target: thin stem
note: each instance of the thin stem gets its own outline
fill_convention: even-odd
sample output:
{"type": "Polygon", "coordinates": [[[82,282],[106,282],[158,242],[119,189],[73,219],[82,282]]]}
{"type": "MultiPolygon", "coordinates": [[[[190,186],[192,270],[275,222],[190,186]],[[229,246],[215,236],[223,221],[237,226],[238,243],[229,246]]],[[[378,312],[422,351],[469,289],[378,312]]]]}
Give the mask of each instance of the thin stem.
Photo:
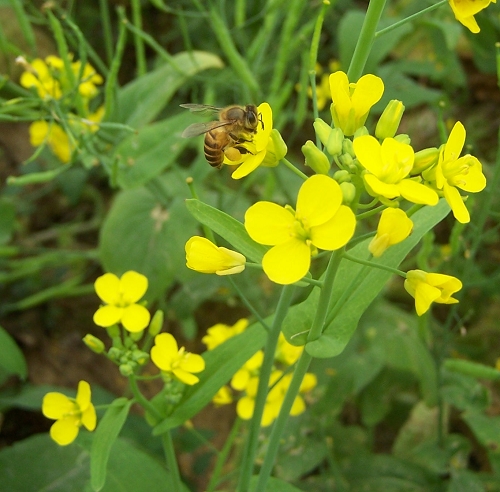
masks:
{"type": "MultiPolygon", "coordinates": [[[[136,54],[137,66],[137,74],[139,77],[145,74],[147,70],[146,63],[145,52],[145,48],[143,40],[140,36],[134,34],[134,42],[136,54]]],[[[131,0],[132,10],[132,20],[134,25],[138,30],[142,30],[142,23],[141,4],[140,0],[131,0]]]]}
{"type": "Polygon", "coordinates": [[[356,216],[356,219],[359,221],[377,214],[377,213],[382,211],[388,207],[385,205],[381,205],[379,206],[366,212],[361,213],[356,216]]]}
{"type": "Polygon", "coordinates": [[[266,346],[264,352],[264,359],[260,370],[259,383],[255,401],[255,405],[248,436],[243,456],[243,468],[241,472],[237,489],[240,492],[248,492],[250,479],[253,471],[256,452],[258,444],[258,439],[261,421],[268,392],[269,381],[272,370],[276,348],[279,336],[281,332],[281,326],[290,305],[294,289],[294,285],[288,285],[283,287],[274,317],[273,324],[267,338],[266,346]]]}
{"type": "Polygon", "coordinates": [[[172,488],[171,490],[174,492],[181,492],[184,488],[182,483],[178,466],[174,447],[173,442],[170,431],[168,431],[162,434],[161,433],[161,438],[168,469],[171,474],[171,483],[169,484],[172,488]]]}
{"type": "Polygon", "coordinates": [[[292,171],[303,179],[306,180],[308,179],[308,176],[301,171],[293,164],[291,162],[284,158],[282,158],[281,161],[284,165],[292,171]]]}
{"type": "Polygon", "coordinates": [[[99,4],[100,16],[102,23],[105,50],[107,63],[110,64],[113,58],[112,35],[111,22],[109,10],[108,0],[99,0],[99,4]]]}
{"type": "Polygon", "coordinates": [[[370,0],[370,1],[365,18],[347,74],[349,81],[356,82],[361,76],[363,71],[374,41],[376,29],[382,13],[385,6],[386,0],[370,0]]]}
{"type": "Polygon", "coordinates": [[[343,257],[347,260],[363,265],[375,268],[389,272],[400,276],[406,279],[406,273],[400,270],[384,265],[380,264],[367,260],[363,260],[350,255],[348,253],[344,253],[343,257]]]}
{"type": "Polygon", "coordinates": [[[424,9],[401,20],[375,33],[375,38],[377,38],[409,22],[410,22],[424,14],[428,13],[440,7],[445,4],[449,4],[449,0],[441,0],[441,1],[424,9]]]}

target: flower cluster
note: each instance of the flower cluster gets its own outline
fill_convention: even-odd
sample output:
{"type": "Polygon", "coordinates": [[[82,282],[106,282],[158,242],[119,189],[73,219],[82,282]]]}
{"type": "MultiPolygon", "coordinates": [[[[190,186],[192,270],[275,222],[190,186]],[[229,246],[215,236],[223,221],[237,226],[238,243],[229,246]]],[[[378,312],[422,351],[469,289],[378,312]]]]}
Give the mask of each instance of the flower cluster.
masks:
{"type": "MultiPolygon", "coordinates": [[[[229,384],[221,388],[213,399],[215,405],[224,405],[233,402],[233,392],[236,391],[240,393],[236,406],[236,411],[239,417],[245,420],[249,420],[253,414],[257,392],[260,370],[264,356],[263,351],[258,351],[234,374],[229,384]]],[[[280,334],[274,360],[274,364],[269,383],[269,389],[264,408],[261,425],[268,426],[277,418],[290,383],[292,375],[286,372],[287,368],[295,364],[302,352],[303,347],[294,346],[288,343],[284,336],[280,334]]],[[[228,339],[242,332],[248,325],[247,319],[240,319],[233,327],[219,323],[208,329],[207,334],[202,340],[206,345],[208,350],[213,349],[228,339]]],[[[308,393],[316,386],[317,382],[316,376],[311,373],[306,373],[289,415],[295,416],[304,412],[306,407],[304,397],[308,393]]]]}
{"type": "Polygon", "coordinates": [[[47,145],[62,163],[69,163],[75,150],[78,136],[96,132],[99,128],[98,124],[104,117],[104,106],[91,110],[91,103],[99,93],[98,86],[103,83],[103,79],[89,63],[84,65],[79,61],[71,61],[67,64],[59,57],[51,55],[42,60],[38,58],[29,63],[21,57],[17,60],[25,69],[20,79],[21,86],[34,89],[39,98],[46,104],[50,114],[66,115],[64,122],[60,116],[49,120],[41,120],[33,122],[30,126],[30,141],[33,146],[47,145]],[[53,101],[57,101],[57,111],[53,111],[53,101]]]}

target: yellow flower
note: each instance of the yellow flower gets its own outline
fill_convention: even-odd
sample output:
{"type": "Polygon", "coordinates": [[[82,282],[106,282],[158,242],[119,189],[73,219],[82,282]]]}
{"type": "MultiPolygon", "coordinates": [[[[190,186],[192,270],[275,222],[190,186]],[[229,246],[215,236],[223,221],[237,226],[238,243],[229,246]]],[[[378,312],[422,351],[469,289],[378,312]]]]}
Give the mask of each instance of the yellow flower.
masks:
{"type": "Polygon", "coordinates": [[[412,270],[407,272],[407,277],[404,283],[404,287],[411,296],[415,298],[415,303],[416,311],[419,316],[427,312],[433,302],[447,304],[458,303],[459,301],[451,296],[462,288],[462,284],[460,280],[452,276],[435,273],[428,273],[421,270],[412,270]]]}
{"type": "Polygon", "coordinates": [[[245,268],[246,258],[239,253],[228,249],[224,247],[218,247],[207,239],[199,236],[193,236],[187,242],[185,246],[186,258],[186,266],[191,269],[203,273],[207,273],[221,275],[227,275],[241,273],[245,268]]]}
{"type": "MultiPolygon", "coordinates": [[[[102,84],[103,80],[102,76],[98,74],[92,66],[87,62],[83,70],[78,88],[80,94],[87,99],[91,99],[95,97],[98,93],[98,88],[95,86],[102,84]]],[[[76,78],[80,75],[81,65],[81,61],[76,61],[71,64],[72,70],[76,78]]]]}
{"type": "Polygon", "coordinates": [[[449,0],[450,7],[451,7],[457,20],[470,30],[473,33],[478,33],[480,29],[474,17],[475,14],[488,7],[492,3],[496,3],[496,0],[449,0]]]}
{"type": "Polygon", "coordinates": [[[42,120],[33,122],[29,128],[31,146],[40,146],[45,142],[60,161],[66,164],[71,161],[71,155],[75,147],[70,142],[68,136],[61,126],[53,122],[49,123],[46,121],[42,120]]]}
{"type": "Polygon", "coordinates": [[[68,445],[75,440],[82,425],[89,431],[93,431],[96,426],[96,414],[95,409],[91,401],[91,391],[90,386],[87,382],[83,380],[79,382],[77,394],[75,399],[67,397],[66,395],[56,392],[51,392],[46,394],[43,399],[42,408],[42,413],[46,417],[57,421],[51,426],[50,433],[51,438],[58,444],[62,446],[68,445]]]}
{"type": "Polygon", "coordinates": [[[35,87],[40,98],[45,99],[60,99],[62,96],[62,91],[60,82],[55,78],[55,74],[48,64],[41,59],[37,58],[32,61],[31,64],[26,64],[27,70],[20,76],[20,84],[24,87],[28,88],[35,87]]]}
{"type": "Polygon", "coordinates": [[[260,368],[262,364],[264,356],[263,352],[261,350],[257,352],[249,359],[246,362],[233,376],[230,383],[232,388],[239,391],[245,390],[252,379],[253,378],[258,376],[260,368]]]}
{"type": "Polygon", "coordinates": [[[233,398],[231,390],[228,386],[224,385],[224,386],[220,388],[216,394],[212,399],[213,404],[217,407],[232,403],[233,402],[233,398]]]}
{"type": "Polygon", "coordinates": [[[413,222],[409,219],[404,211],[398,208],[388,208],[382,212],[376,235],[367,247],[374,257],[380,257],[388,247],[400,243],[409,236],[413,228],[413,222]]]}
{"type": "Polygon", "coordinates": [[[254,135],[248,134],[249,141],[239,145],[245,149],[246,153],[236,152],[236,159],[229,159],[226,154],[223,164],[230,165],[240,165],[232,174],[232,179],[239,179],[248,175],[258,167],[262,165],[269,167],[276,166],[286,153],[286,146],[282,140],[278,131],[273,129],[272,109],[268,103],[263,103],[258,106],[258,111],[261,121],[257,128],[257,133],[254,135]]]}
{"type": "Polygon", "coordinates": [[[282,332],[279,336],[275,357],[275,361],[279,362],[287,366],[294,364],[299,358],[303,351],[304,346],[296,346],[289,344],[282,332]]]}
{"type": "Polygon", "coordinates": [[[341,248],[352,238],[356,224],[355,215],[350,208],[342,204],[343,197],[341,189],[337,182],[328,176],[318,174],[307,179],[300,188],[295,212],[290,206],[282,207],[274,203],[261,201],[251,206],[245,214],[245,227],[252,239],[261,244],[273,246],[264,256],[262,264],[264,271],[272,281],[281,284],[292,284],[306,275],[310,267],[311,255],[316,253],[317,248],[331,251],[341,248]]]}
{"type": "Polygon", "coordinates": [[[150,320],[150,313],[144,306],[137,304],[147,291],[148,285],[148,278],[134,271],[128,271],[119,279],[116,275],[109,273],[103,275],[96,280],[94,285],[96,292],[100,299],[107,304],[100,307],[94,315],[93,320],[98,326],[105,327],[109,327],[120,322],[129,332],[138,332],[146,328],[150,320]]]}
{"type": "Polygon", "coordinates": [[[461,223],[468,223],[470,220],[470,215],[457,188],[459,188],[467,192],[478,192],[483,190],[486,185],[486,179],[482,171],[482,167],[479,160],[469,154],[459,158],[465,143],[466,132],[462,123],[457,122],[453,128],[446,143],[441,148],[437,165],[423,172],[424,178],[434,182],[437,188],[443,191],[446,200],[450,206],[456,219],[461,223]]]}
{"type": "Polygon", "coordinates": [[[439,198],[437,193],[432,189],[408,177],[414,163],[414,151],[410,145],[399,142],[393,138],[385,138],[381,145],[377,139],[370,135],[364,135],[354,139],[353,146],[357,159],[368,172],[364,173],[363,177],[368,193],[375,197],[381,197],[392,199],[401,196],[414,203],[418,204],[437,205],[439,198]]]}
{"type": "Polygon", "coordinates": [[[183,383],[189,385],[193,385],[199,382],[199,378],[192,373],[201,373],[205,368],[205,361],[200,355],[186,352],[184,347],[178,348],[177,340],[169,333],[161,333],[155,337],[155,344],[151,350],[151,358],[153,362],[161,371],[174,377],[183,383]]]}
{"type": "Polygon", "coordinates": [[[352,136],[356,130],[364,125],[372,106],[378,102],[382,96],[384,89],[383,81],[379,77],[369,74],[362,76],[357,83],[350,83],[346,74],[340,70],[331,74],[329,78],[331,95],[333,102],[331,106],[331,112],[335,127],[341,128],[346,136],[352,136]]]}
{"type": "Polygon", "coordinates": [[[232,326],[230,326],[220,323],[215,325],[207,329],[207,334],[200,340],[207,346],[207,350],[212,350],[216,347],[224,342],[228,339],[233,337],[238,334],[243,332],[247,328],[248,324],[248,319],[241,319],[232,326]]]}

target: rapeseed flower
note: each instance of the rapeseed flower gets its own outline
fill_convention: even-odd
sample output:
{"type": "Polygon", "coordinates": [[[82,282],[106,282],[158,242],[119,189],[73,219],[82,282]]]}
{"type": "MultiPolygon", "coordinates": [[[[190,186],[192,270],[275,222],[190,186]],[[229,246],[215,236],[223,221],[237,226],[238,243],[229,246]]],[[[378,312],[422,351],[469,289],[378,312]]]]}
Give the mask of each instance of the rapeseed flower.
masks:
{"type": "Polygon", "coordinates": [[[368,172],[364,173],[363,177],[368,193],[375,197],[393,199],[401,196],[410,201],[417,204],[436,205],[439,199],[436,191],[415,180],[409,178],[409,174],[412,169],[414,161],[414,151],[410,145],[401,143],[393,138],[385,138],[381,145],[377,139],[369,135],[364,135],[354,139],[353,146],[357,159],[368,172]]]}
{"type": "Polygon", "coordinates": [[[386,249],[393,245],[400,243],[409,236],[413,228],[413,222],[409,219],[404,211],[398,208],[388,208],[383,211],[379,222],[376,235],[367,247],[374,257],[379,257],[384,253],[386,249]]]}
{"type": "Polygon", "coordinates": [[[496,0],[449,0],[449,4],[453,11],[456,19],[473,33],[479,33],[480,29],[474,17],[475,14],[486,8],[492,3],[496,3],[496,0]]]}
{"type": "Polygon", "coordinates": [[[465,143],[466,133],[463,123],[457,122],[453,128],[446,143],[440,148],[438,164],[422,173],[423,177],[428,180],[435,183],[436,188],[442,191],[446,200],[450,206],[455,217],[460,223],[468,223],[470,220],[470,215],[457,188],[459,188],[467,192],[478,192],[483,190],[486,185],[486,179],[482,171],[482,166],[479,160],[469,154],[459,158],[465,143]]]}
{"type": "Polygon", "coordinates": [[[91,401],[91,390],[90,386],[87,382],[83,380],[79,382],[76,398],[70,398],[63,394],[58,392],[51,392],[46,394],[43,399],[42,408],[42,412],[45,417],[56,420],[50,429],[50,436],[56,443],[62,446],[68,445],[75,440],[82,425],[89,431],[93,431],[96,426],[96,414],[95,409],[91,401]]]}
{"type": "Polygon", "coordinates": [[[339,184],[329,176],[317,174],[307,179],[302,185],[298,194],[296,210],[289,206],[283,207],[271,202],[262,201],[250,206],[245,215],[245,228],[253,240],[261,244],[273,246],[263,257],[262,265],[265,272],[272,281],[281,284],[292,284],[306,275],[310,267],[311,255],[316,253],[318,248],[330,251],[336,250],[344,246],[353,236],[356,224],[355,216],[350,208],[342,204],[343,196],[339,184]]]}
{"type": "Polygon", "coordinates": [[[156,366],[168,377],[173,377],[185,384],[189,385],[193,385],[199,382],[199,378],[193,374],[198,373],[205,369],[205,361],[200,355],[186,352],[184,347],[178,348],[177,340],[169,333],[161,333],[155,337],[155,344],[151,350],[151,359],[156,366]]]}
{"type": "Polygon", "coordinates": [[[438,303],[449,304],[458,303],[459,301],[451,296],[462,288],[462,284],[460,280],[452,276],[436,273],[430,273],[420,270],[412,270],[407,272],[407,276],[404,285],[406,290],[415,300],[415,304],[417,315],[420,316],[428,311],[433,302],[438,303]]]}
{"type": "Polygon", "coordinates": [[[242,332],[247,328],[248,324],[248,319],[240,319],[232,326],[227,325],[219,323],[207,329],[207,334],[200,340],[207,346],[207,350],[212,350],[219,345],[231,338],[242,332]]]}
{"type": "Polygon", "coordinates": [[[208,273],[220,275],[227,275],[241,273],[245,268],[246,259],[242,254],[223,247],[218,247],[209,240],[199,236],[193,236],[187,242],[185,246],[186,258],[186,266],[191,269],[203,273],[208,273]]]}
{"type": "Polygon", "coordinates": [[[145,276],[134,271],[128,271],[119,278],[115,274],[107,273],[99,277],[94,284],[96,292],[100,299],[106,303],[98,309],[94,315],[93,320],[98,326],[105,327],[109,327],[117,323],[121,323],[129,332],[138,332],[146,328],[150,320],[150,313],[145,307],[136,303],[142,298],[146,292],[148,287],[148,280],[145,276]]]}
{"type": "Polygon", "coordinates": [[[368,116],[371,107],[381,99],[384,89],[383,79],[371,74],[364,75],[355,83],[349,83],[346,73],[339,71],[333,73],[329,76],[330,89],[333,102],[331,106],[331,112],[335,127],[341,128],[346,136],[353,136],[356,130],[364,125],[368,116]]]}

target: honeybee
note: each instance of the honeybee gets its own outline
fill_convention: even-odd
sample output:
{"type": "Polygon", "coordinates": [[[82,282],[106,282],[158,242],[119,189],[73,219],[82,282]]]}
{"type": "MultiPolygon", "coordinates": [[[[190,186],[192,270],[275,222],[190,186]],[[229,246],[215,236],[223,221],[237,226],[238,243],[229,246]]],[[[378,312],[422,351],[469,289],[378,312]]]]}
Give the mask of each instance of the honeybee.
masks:
{"type": "Polygon", "coordinates": [[[252,140],[252,134],[256,134],[259,122],[263,125],[262,118],[255,105],[238,106],[234,105],[223,108],[218,108],[213,106],[194,104],[181,104],[180,106],[193,112],[206,113],[217,113],[220,120],[202,123],[195,123],[187,127],[181,135],[186,138],[205,134],[204,143],[204,150],[205,158],[212,167],[221,168],[225,154],[232,160],[238,160],[241,154],[250,152],[243,144],[252,140]]]}

